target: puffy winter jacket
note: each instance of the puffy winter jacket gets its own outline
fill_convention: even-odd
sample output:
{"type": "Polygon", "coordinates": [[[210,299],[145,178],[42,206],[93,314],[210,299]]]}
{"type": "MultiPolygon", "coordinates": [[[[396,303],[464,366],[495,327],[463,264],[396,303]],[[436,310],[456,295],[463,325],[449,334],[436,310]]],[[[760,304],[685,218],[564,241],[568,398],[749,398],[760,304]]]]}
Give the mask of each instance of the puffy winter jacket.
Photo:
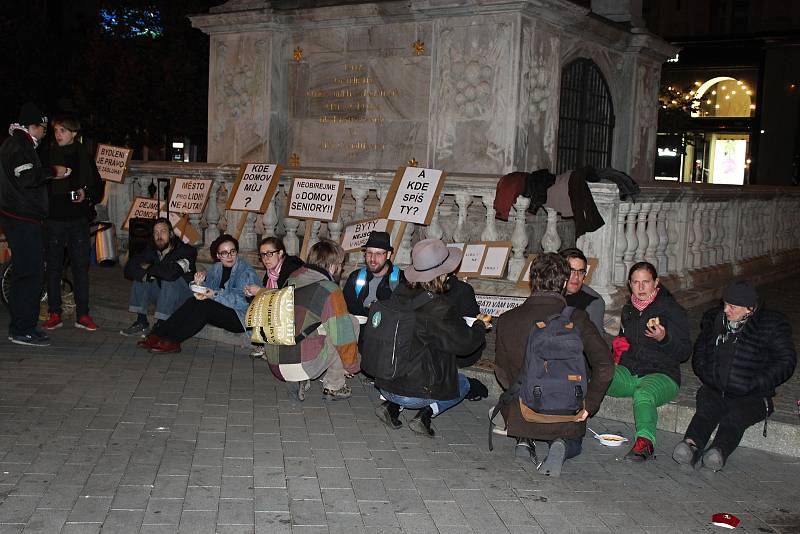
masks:
{"type": "Polygon", "coordinates": [[[724,331],[724,318],[721,305],[705,311],[701,323],[701,331],[695,343],[692,364],[695,373],[704,384],[720,392],[737,397],[753,395],[773,397],[775,388],[790,378],[794,371],[797,359],[790,325],[782,313],[775,311],[758,309],[747,321],[733,341],[733,354],[728,367],[727,376],[721,376],[719,361],[716,356],[717,348],[716,342],[718,335],[724,331]]]}

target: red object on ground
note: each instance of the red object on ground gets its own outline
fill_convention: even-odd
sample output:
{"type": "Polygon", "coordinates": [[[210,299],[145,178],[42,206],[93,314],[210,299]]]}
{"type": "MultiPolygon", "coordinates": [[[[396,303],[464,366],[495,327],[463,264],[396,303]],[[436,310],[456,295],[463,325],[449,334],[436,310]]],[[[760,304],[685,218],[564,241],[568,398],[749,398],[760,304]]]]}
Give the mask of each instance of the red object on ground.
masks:
{"type": "Polygon", "coordinates": [[[612,346],[615,364],[618,364],[620,359],[621,355],[630,348],[630,344],[625,336],[619,335],[614,338],[612,342],[612,346]]]}
{"type": "Polygon", "coordinates": [[[712,523],[717,526],[730,529],[734,529],[738,526],[740,522],[739,518],[731,514],[723,513],[717,513],[712,516],[712,523]]]}

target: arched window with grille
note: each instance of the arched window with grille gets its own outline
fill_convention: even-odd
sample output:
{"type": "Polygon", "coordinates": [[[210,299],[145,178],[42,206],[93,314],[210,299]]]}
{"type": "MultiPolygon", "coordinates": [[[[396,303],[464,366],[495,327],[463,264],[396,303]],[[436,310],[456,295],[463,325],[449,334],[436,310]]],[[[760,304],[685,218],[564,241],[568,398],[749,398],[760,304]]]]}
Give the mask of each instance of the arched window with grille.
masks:
{"type": "Polygon", "coordinates": [[[589,59],[579,58],[564,66],[562,71],[561,82],[557,156],[557,174],[586,165],[591,165],[598,169],[610,166],[611,158],[614,122],[613,104],[608,86],[601,72],[595,63],[589,59]]]}

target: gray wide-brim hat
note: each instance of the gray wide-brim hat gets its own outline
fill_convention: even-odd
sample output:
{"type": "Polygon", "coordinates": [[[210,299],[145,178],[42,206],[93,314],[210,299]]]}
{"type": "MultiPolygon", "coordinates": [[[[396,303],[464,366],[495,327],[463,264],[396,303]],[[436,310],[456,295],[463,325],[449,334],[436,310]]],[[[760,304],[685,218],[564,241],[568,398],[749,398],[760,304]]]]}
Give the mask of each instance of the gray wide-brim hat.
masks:
{"type": "Polygon", "coordinates": [[[426,239],[418,242],[413,248],[411,254],[412,264],[404,269],[404,274],[407,281],[412,282],[428,282],[443,274],[449,274],[457,268],[463,258],[463,252],[455,247],[448,247],[440,239],[426,239]]]}

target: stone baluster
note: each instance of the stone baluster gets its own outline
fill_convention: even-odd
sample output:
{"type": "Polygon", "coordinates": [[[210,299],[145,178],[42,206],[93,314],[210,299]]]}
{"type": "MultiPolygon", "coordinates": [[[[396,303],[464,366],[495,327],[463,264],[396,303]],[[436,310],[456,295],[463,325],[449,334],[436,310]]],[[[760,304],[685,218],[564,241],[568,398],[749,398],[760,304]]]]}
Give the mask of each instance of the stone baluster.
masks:
{"type": "Polygon", "coordinates": [[[752,201],[745,200],[743,203],[742,210],[741,231],[743,248],[742,259],[748,259],[753,256],[752,237],[751,237],[753,228],[752,205],[752,201]]]}
{"type": "Polygon", "coordinates": [[[667,218],[668,204],[663,202],[659,202],[656,217],[656,227],[658,238],[658,244],[656,248],[655,255],[657,262],[657,269],[659,273],[667,273],[671,271],[666,252],[668,245],[667,218]]]}
{"type": "Polygon", "coordinates": [[[716,227],[716,202],[707,202],[707,222],[704,231],[708,236],[707,240],[708,258],[708,265],[716,265],[717,243],[718,231],[716,227]]]}
{"type": "Polygon", "coordinates": [[[784,210],[787,208],[785,200],[776,200],[776,206],[774,223],[775,225],[775,239],[774,243],[775,252],[778,253],[784,249],[783,237],[784,239],[783,233],[784,229],[783,224],[784,219],[783,214],[784,210]]]}
{"type": "Polygon", "coordinates": [[[663,221],[666,230],[667,240],[666,252],[668,271],[670,273],[680,274],[677,261],[679,244],[678,219],[679,215],[677,202],[670,202],[665,204],[665,208],[662,212],[664,216],[663,221]]]}
{"type": "Polygon", "coordinates": [[[341,241],[343,225],[341,218],[341,210],[339,216],[333,221],[327,222],[328,235],[329,239],[337,243],[341,241]]]}
{"type": "MultiPolygon", "coordinates": [[[[197,230],[200,237],[198,242],[201,242],[203,234],[202,231],[202,224],[201,220],[203,216],[202,212],[199,214],[192,214],[188,215],[189,223],[191,225],[197,230]]],[[[195,242],[191,244],[196,244],[195,242]]]]}
{"type": "Polygon", "coordinates": [[[558,212],[552,208],[546,207],[544,208],[547,214],[546,229],[541,240],[541,244],[543,252],[558,252],[561,245],[561,240],[557,231],[558,217],[558,212]]]}
{"type": "Polygon", "coordinates": [[[701,219],[701,226],[702,234],[700,250],[701,256],[701,268],[707,268],[710,264],[710,256],[711,252],[710,248],[711,240],[711,224],[713,223],[710,219],[709,201],[706,201],[701,202],[699,207],[701,219]]]}
{"type": "Polygon", "coordinates": [[[697,202],[692,213],[692,229],[691,252],[692,259],[691,266],[694,269],[699,269],[702,265],[702,243],[703,239],[702,222],[701,218],[702,214],[702,202],[697,202]]]}
{"type": "Polygon", "coordinates": [[[624,260],[625,268],[623,282],[627,279],[627,274],[631,267],[635,262],[636,253],[638,246],[638,240],[636,230],[636,222],[642,206],[640,203],[631,203],[627,216],[627,221],[625,233],[626,241],[626,247],[624,255],[624,260]]]}
{"type": "Polygon", "coordinates": [[[256,215],[249,212],[240,212],[239,217],[245,217],[245,223],[241,234],[239,238],[240,246],[240,250],[244,252],[252,252],[256,251],[257,247],[255,227],[255,223],[256,215]]]}
{"type": "Polygon", "coordinates": [[[641,208],[637,215],[636,235],[637,237],[637,248],[635,254],[636,261],[644,259],[646,250],[649,244],[649,240],[646,229],[647,217],[652,207],[651,203],[645,202],[640,204],[641,208]]]}
{"type": "Polygon", "coordinates": [[[218,226],[218,222],[220,217],[217,199],[218,193],[222,182],[219,180],[215,180],[212,185],[209,203],[204,215],[206,223],[204,243],[209,244],[215,240],[220,234],[218,226]]]}
{"type": "Polygon", "coordinates": [[[659,236],[657,230],[657,221],[658,213],[661,207],[662,203],[658,202],[651,203],[651,208],[647,215],[647,224],[646,231],[648,240],[648,244],[644,252],[644,259],[657,267],[658,272],[662,272],[661,268],[658,264],[658,260],[656,256],[656,251],[659,245],[659,236]]]}
{"type": "MultiPolygon", "coordinates": [[[[311,228],[311,234],[308,247],[310,248],[311,246],[320,241],[319,234],[321,227],[321,221],[313,221],[311,228]]],[[[304,234],[305,228],[305,223],[301,225],[302,229],[300,230],[301,234],[304,234]]]]}
{"type": "Polygon", "coordinates": [[[771,244],[774,238],[771,226],[771,216],[767,201],[762,200],[759,201],[761,217],[761,231],[762,239],[759,240],[760,255],[764,255],[771,251],[771,244]]]}
{"type": "Polygon", "coordinates": [[[627,245],[625,227],[626,218],[631,206],[631,202],[620,202],[618,213],[616,237],[615,250],[614,259],[615,257],[613,282],[618,285],[624,284],[626,276],[626,270],[624,260],[624,256],[627,245]]]}
{"type": "Polygon", "coordinates": [[[220,216],[218,220],[218,228],[221,234],[222,233],[228,232],[231,227],[230,220],[230,213],[226,208],[227,199],[229,194],[229,187],[233,185],[226,182],[221,182],[216,196],[218,211],[219,209],[220,216]]]}
{"type": "Polygon", "coordinates": [[[715,246],[717,253],[717,264],[723,264],[726,262],[725,245],[726,232],[725,215],[725,202],[720,201],[715,204],[717,204],[716,213],[716,220],[715,225],[717,234],[717,238],[715,246]]]}
{"type": "Polygon", "coordinates": [[[402,236],[399,236],[400,242],[397,252],[395,255],[395,261],[400,265],[409,265],[411,261],[412,239],[414,230],[416,225],[412,223],[407,223],[405,231],[402,236]]]}
{"type": "Polygon", "coordinates": [[[468,208],[472,202],[472,198],[470,194],[465,192],[458,192],[455,196],[455,201],[458,207],[458,219],[456,228],[454,232],[454,242],[465,242],[469,241],[470,237],[469,231],[467,229],[467,224],[468,208]]]}
{"type": "Polygon", "coordinates": [[[277,201],[277,195],[275,195],[268,205],[266,210],[262,217],[261,216],[263,227],[263,237],[271,236],[275,237],[278,223],[278,219],[276,203],[277,201]]]}
{"type": "Polygon", "coordinates": [[[495,191],[482,194],[482,202],[485,208],[486,212],[485,227],[481,235],[481,240],[486,241],[496,241],[499,239],[495,221],[495,208],[494,210],[495,191]]]}
{"type": "Polygon", "coordinates": [[[526,217],[527,209],[530,204],[530,199],[523,196],[518,196],[514,204],[515,215],[514,216],[514,225],[511,237],[512,245],[512,257],[509,261],[507,279],[514,281],[518,280],[520,274],[526,262],[526,255],[528,244],[528,235],[526,229],[526,217]]]}
{"type": "MultiPolygon", "coordinates": [[[[297,255],[300,250],[300,245],[297,233],[300,226],[300,221],[294,218],[284,217],[284,225],[286,233],[284,239],[284,244],[289,255],[297,255]]],[[[285,199],[284,204],[288,201],[288,184],[283,184],[281,185],[283,197],[285,199]]],[[[299,231],[304,232],[304,228],[299,231]]]]}
{"type": "Polygon", "coordinates": [[[444,201],[445,195],[441,194],[438,200],[437,206],[435,210],[429,226],[425,230],[425,237],[431,239],[443,239],[444,231],[440,223],[439,216],[442,204],[444,201]]]}

